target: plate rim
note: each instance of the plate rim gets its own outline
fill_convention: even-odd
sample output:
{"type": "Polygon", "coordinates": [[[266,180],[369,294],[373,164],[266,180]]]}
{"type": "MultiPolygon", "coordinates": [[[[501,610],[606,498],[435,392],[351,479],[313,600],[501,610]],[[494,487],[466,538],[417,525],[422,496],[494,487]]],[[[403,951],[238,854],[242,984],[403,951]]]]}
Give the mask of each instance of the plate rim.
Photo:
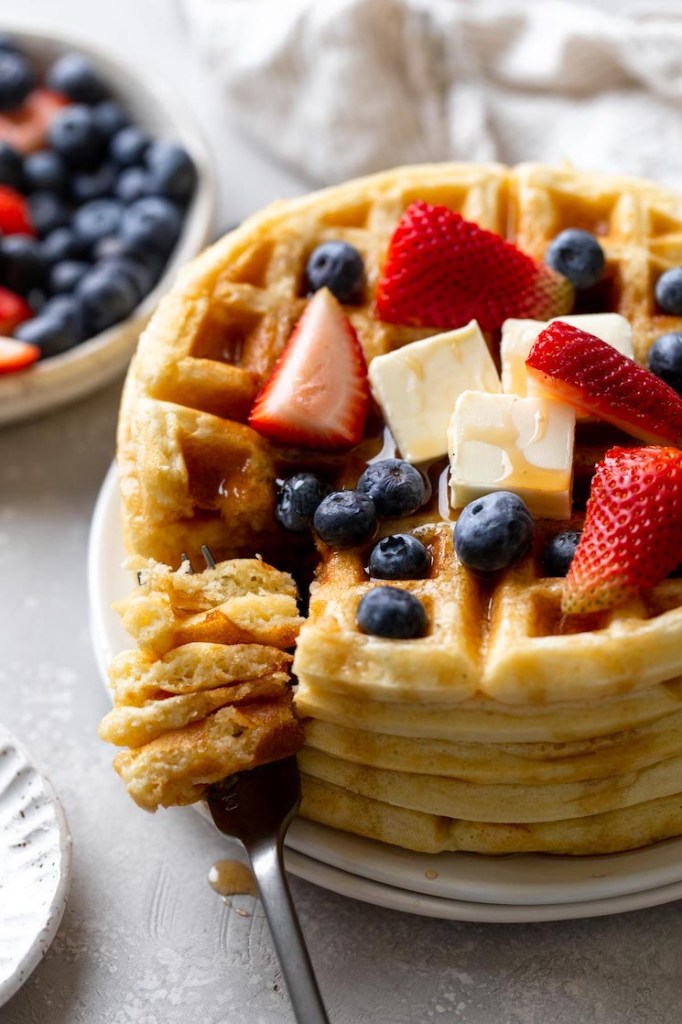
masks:
{"type": "Polygon", "coordinates": [[[16,994],[44,958],[59,928],[66,908],[71,881],[73,864],[72,849],[73,843],[64,808],[49,777],[42,771],[25,745],[8,727],[0,722],[0,744],[10,745],[20,756],[33,775],[38,778],[54,814],[54,823],[59,839],[60,862],[57,883],[48,903],[44,909],[45,921],[35,934],[29,947],[10,975],[0,982],[0,1007],[16,994]]]}
{"type": "MultiPolygon", "coordinates": [[[[541,914],[542,907],[572,904],[576,917],[585,917],[584,906],[595,901],[634,897],[636,893],[653,892],[682,883],[682,836],[633,851],[576,858],[535,854],[525,854],[494,858],[463,852],[420,854],[297,818],[289,830],[285,844],[295,854],[382,887],[434,899],[461,901],[486,906],[535,906],[541,914]],[[475,871],[483,865],[493,876],[499,867],[503,872],[510,866],[525,868],[532,881],[523,883],[513,877],[477,880],[475,871]],[[562,867],[577,877],[560,879],[562,867]],[[548,882],[537,869],[540,865],[551,875],[548,882]],[[439,872],[436,880],[426,876],[426,870],[439,872]],[[465,867],[474,873],[463,878],[465,867]]],[[[107,598],[124,596],[120,591],[111,592],[112,578],[126,579],[121,564],[124,552],[115,460],[107,471],[95,505],[88,543],[88,581],[91,635],[101,679],[108,691],[107,666],[112,655],[131,644],[107,598]]],[[[294,865],[304,863],[294,856],[294,865]]]]}

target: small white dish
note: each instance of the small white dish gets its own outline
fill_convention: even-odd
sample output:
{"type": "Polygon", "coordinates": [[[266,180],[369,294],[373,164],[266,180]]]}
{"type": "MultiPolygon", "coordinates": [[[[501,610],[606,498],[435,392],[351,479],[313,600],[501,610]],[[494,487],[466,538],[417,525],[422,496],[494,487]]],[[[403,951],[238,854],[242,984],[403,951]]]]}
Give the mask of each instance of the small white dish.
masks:
{"type": "Polygon", "coordinates": [[[33,762],[23,747],[9,731],[0,725],[0,1007],[19,989],[42,959],[58,929],[66,903],[71,871],[71,841],[64,813],[52,787],[33,762]]]}
{"type": "Polygon", "coordinates": [[[122,373],[130,359],[139,336],[160,298],[169,288],[179,268],[202,249],[212,236],[216,204],[216,182],[208,150],[192,117],[179,97],[159,87],[159,83],[142,68],[134,68],[86,40],[73,35],[23,30],[17,22],[4,26],[39,67],[45,67],[66,50],[75,50],[89,57],[110,84],[112,94],[122,102],[135,122],[149,131],[152,136],[176,141],[184,146],[194,160],[198,174],[195,194],[186,212],[180,237],[159,281],[129,318],[62,354],[40,361],[29,369],[0,377],[0,424],[15,422],[55,409],[98,389],[122,373]]]}
{"type": "MultiPolygon", "coordinates": [[[[498,921],[538,921],[596,916],[649,906],[682,898],[682,837],[624,853],[587,857],[528,855],[489,857],[461,852],[426,855],[380,843],[299,818],[294,821],[287,834],[288,865],[294,873],[326,888],[380,905],[421,914],[461,920],[498,921]]],[[[134,583],[133,577],[121,567],[125,556],[116,470],[112,465],[102,486],[91,525],[88,559],[90,626],[100,674],[106,683],[109,660],[119,651],[132,646],[111,603],[127,595],[134,583]]]]}

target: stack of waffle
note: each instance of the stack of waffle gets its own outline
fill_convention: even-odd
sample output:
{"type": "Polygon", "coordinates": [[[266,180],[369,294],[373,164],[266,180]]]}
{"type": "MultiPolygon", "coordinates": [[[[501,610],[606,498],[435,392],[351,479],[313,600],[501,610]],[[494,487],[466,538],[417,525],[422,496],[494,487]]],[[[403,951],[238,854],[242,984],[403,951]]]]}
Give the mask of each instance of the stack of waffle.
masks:
{"type": "MultiPolygon", "coordinates": [[[[582,854],[626,849],[682,832],[682,760],[679,743],[682,708],[682,579],[669,579],[614,611],[566,620],[560,615],[560,580],[543,576],[539,551],[550,536],[570,525],[539,521],[535,551],[485,585],[460,566],[452,550],[452,526],[433,503],[413,517],[385,524],[385,532],[415,532],[430,547],[433,561],[429,579],[400,584],[420,596],[432,625],[423,640],[398,641],[366,636],[354,624],[358,599],[369,586],[363,552],[317,549],[318,576],[310,591],[310,616],[300,635],[294,665],[299,682],[295,705],[307,737],[299,758],[304,777],[303,813],[323,823],[418,850],[466,849],[497,854],[533,850],[582,854]]],[[[631,321],[637,360],[643,362],[654,337],[682,327],[682,320],[657,311],[653,286],[662,270],[682,264],[682,198],[651,183],[540,166],[442,165],[401,169],[274,205],[210,248],[185,270],[144,333],[126,384],[119,429],[119,458],[126,538],[132,552],[178,567],[184,550],[194,559],[206,543],[223,559],[260,552],[280,568],[302,557],[295,541],[275,521],[276,479],[298,468],[323,470],[340,485],[353,486],[365,459],[279,449],[245,425],[254,398],[305,306],[305,265],[312,250],[324,240],[347,240],[363,255],[367,284],[363,302],[345,308],[368,359],[435,332],[379,322],[373,300],[391,234],[406,206],[418,199],[448,206],[541,259],[550,240],[566,227],[582,227],[597,236],[606,254],[606,275],[575,312],[615,311],[631,321]]],[[[576,474],[591,466],[604,448],[577,437],[576,474]]]]}
{"type": "Polygon", "coordinates": [[[294,584],[288,576],[255,559],[231,560],[194,575],[188,560],[176,571],[150,560],[131,559],[131,565],[138,573],[139,587],[118,606],[124,625],[138,643],[138,649],[120,653],[112,662],[109,675],[116,705],[99,726],[101,738],[126,748],[113,762],[134,800],[147,810],[197,801],[209,785],[241,770],[289,756],[301,746],[301,729],[292,712],[288,649],[293,645],[300,626],[294,584]]]}
{"type": "Polygon", "coordinates": [[[433,553],[429,579],[400,583],[419,597],[429,613],[432,629],[422,640],[387,640],[360,633],[354,619],[359,598],[371,587],[360,559],[346,552],[329,552],[311,595],[310,616],[299,637],[294,665],[299,681],[295,707],[306,725],[306,744],[298,758],[304,777],[303,814],[329,825],[421,851],[468,850],[486,853],[537,851],[576,854],[608,852],[646,843],[682,832],[682,580],[671,579],[626,605],[576,621],[561,619],[561,581],[542,576],[540,563],[550,524],[539,529],[534,553],[514,565],[490,587],[458,564],[453,552],[451,526],[436,523],[412,530],[433,553]]]}

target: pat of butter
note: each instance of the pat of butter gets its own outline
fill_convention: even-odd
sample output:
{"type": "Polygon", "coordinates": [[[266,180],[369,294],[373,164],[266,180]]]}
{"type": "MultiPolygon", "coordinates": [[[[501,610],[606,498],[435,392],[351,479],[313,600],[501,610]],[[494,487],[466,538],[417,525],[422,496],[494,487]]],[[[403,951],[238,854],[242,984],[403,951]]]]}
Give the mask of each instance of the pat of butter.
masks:
{"type": "Polygon", "coordinates": [[[497,371],[477,322],[472,320],[467,326],[408,344],[390,353],[376,357],[370,364],[368,375],[373,394],[380,406],[402,457],[412,463],[437,458],[446,454],[448,425],[458,397],[463,391],[471,389],[499,393],[501,385],[497,371]]]}
{"type": "MultiPolygon", "coordinates": [[[[504,393],[526,397],[546,395],[540,383],[527,373],[525,361],[539,333],[551,322],[526,319],[508,319],[503,324],[500,350],[502,389],[504,393]]],[[[627,319],[616,313],[578,314],[554,318],[572,325],[605,341],[627,357],[634,358],[634,354],[631,328],[627,319]]]]}
{"type": "Polygon", "coordinates": [[[566,519],[570,517],[575,423],[575,411],[571,406],[547,397],[522,398],[517,396],[466,391],[460,396],[451,420],[448,437],[451,478],[451,499],[453,507],[460,508],[473,500],[493,491],[507,490],[515,493],[525,501],[533,516],[566,519]]]}

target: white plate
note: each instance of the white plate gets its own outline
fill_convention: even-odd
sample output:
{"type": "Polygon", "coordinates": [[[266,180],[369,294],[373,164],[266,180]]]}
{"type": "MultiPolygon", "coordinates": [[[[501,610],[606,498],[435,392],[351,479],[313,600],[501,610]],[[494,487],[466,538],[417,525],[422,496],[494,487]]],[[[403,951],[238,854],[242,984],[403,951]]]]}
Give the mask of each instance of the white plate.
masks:
{"type": "MultiPolygon", "coordinates": [[[[350,875],[363,880],[362,892],[375,892],[381,905],[403,909],[407,892],[422,909],[414,912],[429,914],[439,900],[449,905],[439,916],[458,916],[460,902],[497,907],[518,907],[521,915],[533,908],[537,916],[518,918],[525,920],[549,920],[545,913],[557,913],[557,907],[572,904],[573,912],[562,916],[587,917],[586,909],[597,901],[611,908],[602,913],[616,913],[634,903],[642,907],[682,896],[682,838],[672,839],[646,848],[619,854],[587,857],[532,855],[489,857],[465,853],[419,854],[298,819],[288,831],[287,846],[299,856],[292,861],[292,869],[313,881],[350,875]],[[296,868],[307,864],[305,873],[296,868]],[[396,892],[403,894],[396,905],[396,892]]],[[[103,484],[94,513],[90,534],[88,571],[91,631],[99,668],[104,681],[111,656],[131,643],[110,605],[128,593],[134,581],[121,567],[124,553],[115,467],[111,467],[103,484]]]]}
{"type": "Polygon", "coordinates": [[[441,919],[485,923],[522,923],[543,922],[607,916],[662,905],[682,898],[682,882],[647,890],[607,898],[574,902],[534,905],[512,905],[473,902],[468,900],[444,898],[382,884],[357,874],[343,871],[287,848],[285,855],[286,868],[301,878],[336,893],[389,909],[441,919]]]}
{"type": "Polygon", "coordinates": [[[59,926],[66,902],[71,870],[71,842],[63,811],[51,786],[33,763],[21,744],[5,728],[0,726],[0,1005],[4,1004],[20,987],[44,956],[59,926]]]}
{"type": "Polygon", "coordinates": [[[28,370],[0,377],[0,424],[18,421],[59,407],[102,387],[122,372],[130,359],[140,333],[163,293],[167,291],[179,268],[202,249],[212,234],[216,195],[215,178],[207,148],[192,118],[178,97],[159,88],[157,81],[149,76],[143,68],[134,68],[71,33],[48,34],[22,30],[18,22],[3,25],[39,66],[44,66],[65,50],[76,50],[91,58],[111,86],[112,93],[122,101],[136,123],[149,130],[151,136],[175,140],[184,146],[194,160],[198,173],[197,189],[186,213],[181,234],[161,279],[129,318],[66,352],[39,362],[28,370]]]}

